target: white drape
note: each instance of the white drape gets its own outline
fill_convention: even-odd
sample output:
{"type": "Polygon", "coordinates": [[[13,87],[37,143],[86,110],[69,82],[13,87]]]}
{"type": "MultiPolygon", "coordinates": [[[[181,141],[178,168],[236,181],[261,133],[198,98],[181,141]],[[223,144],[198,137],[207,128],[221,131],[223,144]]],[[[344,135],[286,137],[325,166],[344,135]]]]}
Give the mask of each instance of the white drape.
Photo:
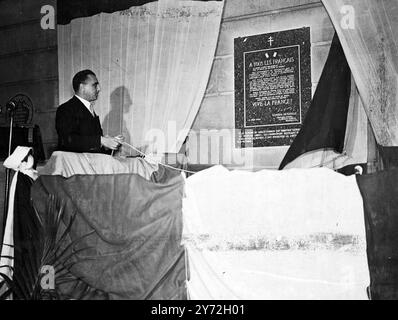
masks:
{"type": "Polygon", "coordinates": [[[355,176],[345,176],[325,168],[309,169],[296,169],[283,171],[265,170],[257,172],[229,171],[221,166],[214,166],[189,177],[186,181],[186,196],[183,201],[183,237],[189,258],[190,276],[188,287],[191,299],[367,299],[366,288],[370,282],[366,250],[366,238],[362,199],[355,176]]]}
{"type": "Polygon", "coordinates": [[[14,204],[17,182],[19,173],[24,174],[35,180],[37,179],[37,171],[33,169],[33,158],[31,155],[29,160],[23,161],[32,149],[29,147],[17,146],[12,155],[7,158],[3,164],[5,168],[15,171],[10,187],[9,202],[7,210],[7,215],[2,245],[0,252],[0,272],[11,278],[13,277],[14,257],[14,237],[13,233],[14,229],[14,204]]]}
{"type": "Polygon", "coordinates": [[[100,82],[101,92],[95,108],[100,117],[105,134],[113,135],[124,134],[128,143],[155,152],[178,152],[197,113],[208,81],[216,47],[223,6],[223,2],[207,1],[162,0],[110,14],[102,13],[91,17],[75,19],[68,25],[58,27],[59,85],[60,104],[66,101],[72,96],[71,80],[74,74],[80,70],[88,68],[95,72],[100,82]],[[186,131],[179,136],[181,129],[186,131]]]}
{"type": "Polygon", "coordinates": [[[394,0],[321,0],[330,16],[339,37],[361,97],[368,117],[371,123],[377,142],[384,146],[398,146],[398,94],[397,90],[398,70],[398,2],[394,0]]]}

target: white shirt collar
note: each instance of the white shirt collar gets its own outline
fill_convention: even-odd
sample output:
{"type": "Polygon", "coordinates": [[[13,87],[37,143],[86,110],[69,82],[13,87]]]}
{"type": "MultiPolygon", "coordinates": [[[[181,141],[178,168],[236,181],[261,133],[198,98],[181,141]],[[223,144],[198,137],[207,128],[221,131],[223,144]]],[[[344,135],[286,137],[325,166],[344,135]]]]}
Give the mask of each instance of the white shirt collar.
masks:
{"type": "Polygon", "coordinates": [[[84,105],[90,112],[91,114],[91,108],[90,110],[91,103],[83,98],[79,97],[81,96],[75,95],[84,105]]]}

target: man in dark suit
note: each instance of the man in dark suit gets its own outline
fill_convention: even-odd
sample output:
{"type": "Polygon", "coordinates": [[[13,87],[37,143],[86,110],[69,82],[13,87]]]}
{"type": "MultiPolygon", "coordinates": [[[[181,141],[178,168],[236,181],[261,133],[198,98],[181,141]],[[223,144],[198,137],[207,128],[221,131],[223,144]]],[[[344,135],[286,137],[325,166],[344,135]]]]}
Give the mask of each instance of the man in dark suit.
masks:
{"type": "Polygon", "coordinates": [[[94,101],[97,100],[100,89],[99,83],[95,74],[90,70],[84,70],[77,73],[73,78],[72,83],[75,94],[71,99],[58,107],[56,114],[56,128],[58,136],[58,150],[62,151],[77,152],[107,153],[111,150],[117,150],[123,140],[122,136],[114,137],[104,136],[98,116],[95,114],[93,106],[94,101]]]}

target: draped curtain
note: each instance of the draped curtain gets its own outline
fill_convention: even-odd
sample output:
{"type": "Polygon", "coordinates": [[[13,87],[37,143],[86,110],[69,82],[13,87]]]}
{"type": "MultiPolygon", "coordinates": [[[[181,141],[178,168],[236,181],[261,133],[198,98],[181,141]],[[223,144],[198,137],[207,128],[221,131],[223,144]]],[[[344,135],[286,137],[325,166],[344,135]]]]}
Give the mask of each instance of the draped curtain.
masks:
{"type": "Polygon", "coordinates": [[[397,90],[398,68],[398,2],[394,0],[321,0],[330,16],[339,37],[361,97],[365,109],[378,143],[383,146],[398,146],[398,94],[397,90]]]}
{"type": "Polygon", "coordinates": [[[335,170],[354,165],[367,163],[368,151],[368,134],[367,130],[368,122],[359,93],[338,36],[335,34],[332,41],[331,47],[304,123],[299,133],[290,147],[281,164],[279,169],[298,168],[327,167],[335,170]]]}
{"type": "Polygon", "coordinates": [[[217,1],[204,2],[200,1],[161,0],[114,13],[101,13],[90,17],[74,19],[67,25],[58,27],[59,73],[60,104],[66,101],[73,95],[71,84],[74,73],[87,68],[93,70],[99,79],[101,90],[99,98],[96,102],[95,111],[100,117],[104,133],[110,135],[124,134],[127,142],[148,152],[178,152],[183,143],[197,113],[207,84],[216,47],[223,6],[223,2],[217,1]]]}
{"type": "Polygon", "coordinates": [[[347,124],[345,134],[343,153],[339,153],[331,149],[320,149],[305,153],[286,165],[284,169],[299,168],[305,168],[326,167],[335,170],[337,170],[350,165],[367,163],[368,151],[368,122],[362,101],[359,95],[358,90],[353,80],[351,82],[351,92],[347,117],[347,124]]]}
{"type": "Polygon", "coordinates": [[[367,299],[366,288],[370,284],[366,248],[366,237],[363,201],[354,175],[347,177],[328,169],[320,168],[308,170],[288,170],[284,171],[266,170],[251,172],[231,170],[221,166],[214,166],[209,169],[201,171],[187,178],[185,184],[183,204],[183,239],[189,259],[190,278],[187,284],[189,295],[192,300],[277,299],[367,299]]]}

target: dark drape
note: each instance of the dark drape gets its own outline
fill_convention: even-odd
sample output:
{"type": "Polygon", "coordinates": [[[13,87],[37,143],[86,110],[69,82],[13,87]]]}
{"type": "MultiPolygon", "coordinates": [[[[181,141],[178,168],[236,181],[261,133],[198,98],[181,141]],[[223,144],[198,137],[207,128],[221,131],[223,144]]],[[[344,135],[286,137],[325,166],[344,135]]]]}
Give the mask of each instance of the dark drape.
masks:
{"type": "Polygon", "coordinates": [[[398,168],[398,147],[384,147],[380,145],[378,145],[378,149],[383,165],[384,169],[398,168]]]}
{"type": "Polygon", "coordinates": [[[339,40],[337,34],[335,34],[326,63],[309,109],[301,129],[289,149],[278,169],[281,170],[289,163],[304,153],[320,149],[332,149],[340,153],[343,151],[351,87],[351,72],[339,40]]]}
{"type": "MultiPolygon", "coordinates": [[[[66,222],[75,212],[77,216],[71,229],[69,242],[82,236],[90,235],[80,241],[77,248],[89,248],[78,254],[80,259],[85,259],[73,266],[72,273],[81,279],[84,285],[104,293],[111,299],[186,299],[185,279],[186,275],[184,247],[180,244],[182,233],[182,202],[184,181],[178,171],[162,168],[152,176],[151,182],[136,174],[91,175],[76,175],[66,179],[60,176],[40,176],[32,187],[32,197],[34,205],[40,213],[44,211],[48,194],[53,194],[65,203],[65,216],[66,222]]],[[[67,289],[63,288],[63,294],[70,295],[67,289]]]]}
{"type": "MultiPolygon", "coordinates": [[[[140,6],[153,1],[147,0],[80,0],[57,0],[57,23],[61,25],[69,24],[72,20],[76,18],[92,16],[98,14],[102,12],[106,13],[110,13],[118,11],[125,10],[133,6],[140,6]]],[[[209,1],[207,0],[200,0],[203,1],[209,1]]],[[[214,0],[217,1],[222,1],[220,0],[214,0]]]]}
{"type": "Polygon", "coordinates": [[[368,175],[356,176],[358,185],[363,198],[367,241],[367,252],[370,275],[370,293],[372,299],[398,299],[398,169],[393,169],[388,171],[380,172],[368,175]]]}
{"type": "MultiPolygon", "coordinates": [[[[14,278],[23,280],[26,273],[32,273],[31,268],[32,259],[38,259],[38,255],[35,253],[41,251],[40,237],[39,232],[41,231],[39,222],[32,206],[30,197],[31,193],[30,191],[33,181],[29,176],[18,172],[18,178],[16,186],[14,201],[14,222],[13,226],[14,238],[14,278]]],[[[18,282],[25,285],[24,281],[18,282]]],[[[39,260],[35,262],[39,265],[39,260]]]]}

